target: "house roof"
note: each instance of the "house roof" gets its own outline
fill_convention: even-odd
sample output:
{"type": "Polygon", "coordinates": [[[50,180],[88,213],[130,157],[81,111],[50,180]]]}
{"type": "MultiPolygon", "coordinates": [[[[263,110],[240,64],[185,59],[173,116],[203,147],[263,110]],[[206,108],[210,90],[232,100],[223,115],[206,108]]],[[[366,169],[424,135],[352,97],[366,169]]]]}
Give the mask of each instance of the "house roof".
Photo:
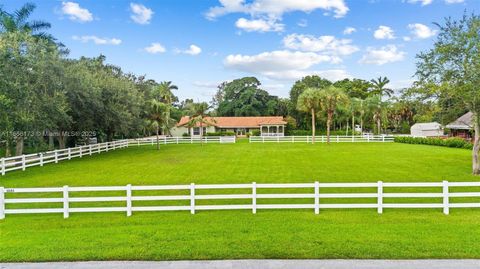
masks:
{"type": "Polygon", "coordinates": [[[436,122],[430,122],[428,123],[416,123],[413,125],[412,125],[411,129],[428,130],[437,130],[441,129],[442,125],[440,123],[436,122]]]}
{"type": "MultiPolygon", "coordinates": [[[[263,125],[285,125],[288,123],[284,121],[282,116],[261,116],[259,117],[206,117],[205,120],[204,126],[215,126],[221,128],[236,128],[240,127],[245,128],[258,128],[263,125]]],[[[189,116],[183,116],[177,124],[177,127],[186,125],[189,122],[190,118],[189,116]]],[[[197,127],[201,124],[197,123],[195,127],[197,127]]]]}
{"type": "Polygon", "coordinates": [[[473,125],[473,113],[471,112],[467,112],[467,113],[463,115],[456,120],[446,125],[446,128],[453,129],[465,129],[469,130],[472,129],[473,125]]]}

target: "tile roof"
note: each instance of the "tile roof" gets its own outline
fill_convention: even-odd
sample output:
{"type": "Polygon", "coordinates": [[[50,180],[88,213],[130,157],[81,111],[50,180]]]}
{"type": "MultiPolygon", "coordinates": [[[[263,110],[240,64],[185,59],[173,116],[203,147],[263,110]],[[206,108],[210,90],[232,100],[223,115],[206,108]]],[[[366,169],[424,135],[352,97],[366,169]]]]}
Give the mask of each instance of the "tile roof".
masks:
{"type": "MultiPolygon", "coordinates": [[[[263,125],[285,125],[288,123],[284,121],[282,116],[261,116],[259,117],[206,117],[203,125],[210,126],[215,126],[221,128],[233,128],[237,127],[252,128],[257,128],[263,125]]],[[[183,116],[177,124],[177,127],[186,125],[189,122],[190,118],[189,116],[183,116]]],[[[196,123],[196,127],[200,126],[196,123]]]]}

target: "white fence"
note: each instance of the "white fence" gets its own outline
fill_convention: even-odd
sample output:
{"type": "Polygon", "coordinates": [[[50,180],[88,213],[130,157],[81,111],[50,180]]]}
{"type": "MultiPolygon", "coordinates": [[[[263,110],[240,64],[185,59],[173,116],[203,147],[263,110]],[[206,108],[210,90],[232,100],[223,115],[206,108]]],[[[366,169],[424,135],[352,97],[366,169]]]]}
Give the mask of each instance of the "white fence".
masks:
{"type": "Polygon", "coordinates": [[[11,157],[3,158],[0,159],[0,166],[1,174],[4,175],[9,171],[20,170],[26,170],[26,168],[34,166],[42,166],[48,163],[57,163],[63,160],[69,160],[73,158],[80,157],[97,153],[106,152],[122,148],[128,147],[128,140],[119,140],[116,141],[94,144],[75,147],[44,152],[11,157]]]}
{"type": "MultiPolygon", "coordinates": [[[[265,143],[269,142],[284,143],[312,143],[312,136],[285,136],[281,137],[255,136],[249,136],[249,143],[265,143]]],[[[332,135],[330,138],[330,142],[334,143],[347,142],[394,142],[394,136],[381,135],[365,136],[345,136],[332,135]]],[[[327,136],[315,136],[315,142],[323,143],[327,142],[327,136]]]]}
{"type": "MultiPolygon", "coordinates": [[[[159,144],[191,144],[206,143],[204,144],[213,143],[236,143],[236,136],[203,136],[202,138],[198,137],[171,137],[163,136],[159,138],[159,144]]],[[[156,145],[157,141],[156,137],[147,137],[149,138],[129,139],[128,141],[129,145],[156,145]]]]}
{"type": "Polygon", "coordinates": [[[367,208],[376,209],[378,213],[383,213],[384,208],[436,208],[443,209],[443,214],[449,214],[450,208],[480,208],[480,202],[452,202],[450,198],[480,198],[480,193],[470,190],[475,187],[480,187],[480,182],[451,182],[407,183],[390,183],[379,181],[375,183],[321,183],[317,182],[297,184],[258,184],[254,182],[249,184],[225,184],[195,185],[194,183],[186,185],[132,186],[133,185],[102,187],[73,187],[23,188],[8,188],[0,187],[0,220],[11,214],[52,213],[62,213],[64,218],[68,218],[70,213],[91,212],[125,212],[127,216],[131,216],[133,212],[148,211],[188,211],[192,214],[200,210],[251,210],[254,214],[260,209],[313,209],[315,214],[319,214],[320,209],[328,209],[367,208]],[[144,201],[167,201],[179,203],[183,201],[184,205],[140,205],[136,204],[144,201]],[[86,206],[78,207],[73,206],[86,202],[92,203],[99,202],[113,202],[118,204],[113,206],[105,207],[86,206]],[[262,203],[265,199],[269,200],[276,199],[304,199],[296,203],[262,203]],[[425,199],[421,203],[397,203],[400,198],[425,199]],[[117,196],[85,196],[94,193],[102,192],[117,193],[117,196]],[[328,200],[334,198],[348,198],[348,203],[329,203],[328,200]],[[175,191],[175,195],[152,195],[152,191],[175,191]],[[228,190],[226,194],[199,194],[206,191],[228,190]],[[45,203],[58,207],[31,208],[31,205],[45,203]],[[297,190],[297,193],[271,193],[283,189],[297,190]],[[56,195],[56,198],[38,198],[38,194],[47,195],[56,195]],[[236,202],[225,204],[218,204],[219,200],[235,200],[236,202]],[[9,208],[13,204],[30,204],[30,206],[9,208]],[[25,198],[25,193],[37,194],[35,198],[25,198]],[[243,194],[230,194],[235,190],[243,190],[243,194]],[[201,201],[210,201],[214,204],[197,204],[201,201]],[[437,192],[425,192],[425,188],[433,189],[437,192]],[[365,203],[365,198],[370,198],[373,202],[365,203]],[[396,200],[391,202],[383,201],[392,198],[396,200]],[[21,193],[20,197],[9,197],[21,193]],[[356,198],[361,201],[352,203],[356,198]],[[465,193],[465,188],[471,191],[465,193]],[[179,190],[185,194],[179,195],[179,190]],[[417,192],[423,188],[424,192],[417,192]],[[437,201],[432,203],[432,199],[437,201]]]}

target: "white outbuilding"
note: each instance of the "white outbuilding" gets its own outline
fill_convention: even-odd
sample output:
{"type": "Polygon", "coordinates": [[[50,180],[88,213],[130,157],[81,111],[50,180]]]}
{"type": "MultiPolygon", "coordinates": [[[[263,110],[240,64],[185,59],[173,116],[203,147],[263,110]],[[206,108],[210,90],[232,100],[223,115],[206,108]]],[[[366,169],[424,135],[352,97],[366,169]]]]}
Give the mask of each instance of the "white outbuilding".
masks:
{"type": "Polygon", "coordinates": [[[434,137],[443,136],[444,134],[443,128],[441,124],[437,122],[431,122],[427,123],[418,123],[414,124],[411,128],[411,136],[416,137],[434,137]]]}

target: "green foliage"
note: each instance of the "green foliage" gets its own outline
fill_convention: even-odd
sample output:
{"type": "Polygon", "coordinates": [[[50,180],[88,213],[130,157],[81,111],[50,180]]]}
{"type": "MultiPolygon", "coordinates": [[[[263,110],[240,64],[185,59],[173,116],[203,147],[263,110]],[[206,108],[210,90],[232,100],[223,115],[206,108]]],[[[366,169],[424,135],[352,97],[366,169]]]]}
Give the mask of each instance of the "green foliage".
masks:
{"type": "Polygon", "coordinates": [[[448,147],[458,148],[471,149],[473,148],[473,144],[470,142],[460,138],[449,138],[445,139],[435,138],[410,137],[409,137],[395,137],[394,140],[395,142],[400,143],[417,144],[430,145],[448,147]]]}
{"type": "Polygon", "coordinates": [[[252,136],[260,136],[261,135],[261,131],[256,129],[251,132],[252,134],[252,136]]]}
{"type": "Polygon", "coordinates": [[[206,136],[235,136],[235,132],[227,131],[225,132],[209,132],[204,135],[206,136]]]}

